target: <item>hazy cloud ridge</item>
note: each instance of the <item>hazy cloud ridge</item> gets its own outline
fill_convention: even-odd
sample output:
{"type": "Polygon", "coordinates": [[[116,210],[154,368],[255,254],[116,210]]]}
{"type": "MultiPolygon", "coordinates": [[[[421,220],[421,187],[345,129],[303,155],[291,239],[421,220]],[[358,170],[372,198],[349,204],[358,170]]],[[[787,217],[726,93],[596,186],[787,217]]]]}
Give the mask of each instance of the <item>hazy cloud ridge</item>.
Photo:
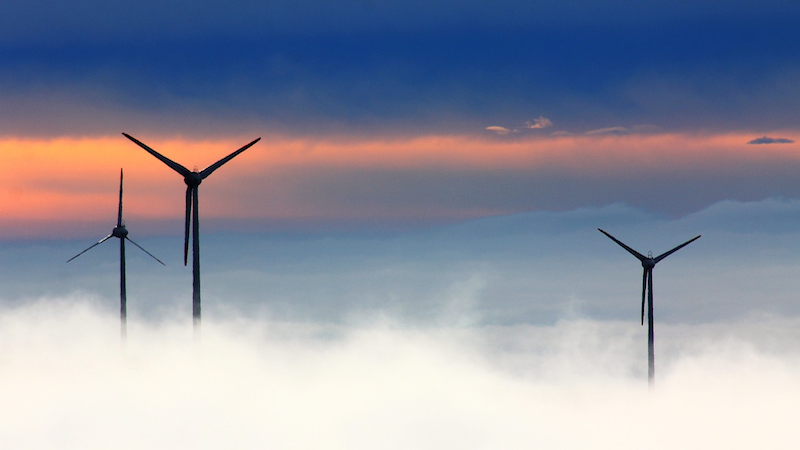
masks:
{"type": "MultiPolygon", "coordinates": [[[[239,314],[285,321],[346,324],[365,316],[388,315],[403,325],[424,326],[553,324],[562,319],[586,318],[637,322],[642,268],[637,261],[596,230],[605,229],[639,251],[659,254],[701,233],[703,237],[659,265],[654,275],[658,323],[725,323],[764,313],[792,317],[800,315],[795,293],[800,291],[800,234],[792,224],[800,222],[799,200],[770,199],[758,202],[724,202],[674,221],[621,204],[563,212],[535,212],[485,218],[454,225],[400,232],[368,234],[332,233],[207,233],[203,235],[204,315],[221,318],[239,314]]],[[[3,303],[9,306],[27,304],[31,298],[61,297],[68,293],[93,298],[95,306],[113,316],[118,307],[118,248],[101,246],[68,265],[63,262],[93,241],[74,240],[59,242],[5,242],[0,247],[0,265],[6,268],[3,274],[3,303]]],[[[175,223],[175,235],[156,237],[138,234],[137,243],[155,250],[168,267],[160,267],[141,252],[128,252],[128,306],[131,319],[161,321],[163,317],[190,318],[191,271],[182,266],[181,223],[175,223]]]]}

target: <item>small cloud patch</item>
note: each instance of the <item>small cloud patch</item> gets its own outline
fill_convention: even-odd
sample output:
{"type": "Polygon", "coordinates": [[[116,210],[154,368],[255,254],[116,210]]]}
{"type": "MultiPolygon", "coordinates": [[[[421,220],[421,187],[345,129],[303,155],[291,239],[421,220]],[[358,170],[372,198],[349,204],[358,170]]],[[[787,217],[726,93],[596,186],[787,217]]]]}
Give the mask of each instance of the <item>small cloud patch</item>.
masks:
{"type": "Polygon", "coordinates": [[[764,136],[754,139],[748,142],[748,144],[790,144],[796,142],[790,139],[784,138],[775,138],[764,136]]]}
{"type": "Polygon", "coordinates": [[[531,121],[526,122],[526,128],[531,129],[540,129],[547,128],[553,126],[552,121],[547,118],[541,116],[531,121]]]}
{"type": "Polygon", "coordinates": [[[530,130],[538,130],[551,127],[553,126],[553,122],[549,119],[543,116],[539,116],[539,117],[525,122],[524,126],[509,128],[497,125],[485,127],[485,130],[492,132],[500,136],[506,136],[512,134],[521,133],[521,135],[527,135],[530,130]]]}
{"type": "Polygon", "coordinates": [[[501,126],[488,126],[490,127],[486,127],[486,130],[493,132],[499,135],[506,135],[512,132],[513,131],[509,129],[501,126]]]}

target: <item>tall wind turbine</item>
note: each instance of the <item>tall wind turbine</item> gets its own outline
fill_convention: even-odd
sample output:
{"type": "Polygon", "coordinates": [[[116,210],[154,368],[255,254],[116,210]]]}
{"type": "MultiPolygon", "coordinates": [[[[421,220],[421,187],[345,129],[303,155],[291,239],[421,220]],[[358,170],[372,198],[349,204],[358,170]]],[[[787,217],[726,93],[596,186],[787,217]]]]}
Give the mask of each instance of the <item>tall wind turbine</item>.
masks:
{"type": "Polygon", "coordinates": [[[199,172],[196,170],[192,171],[160,154],[151,148],[126,133],[121,133],[126,137],[184,177],[184,181],[187,185],[186,194],[185,229],[184,262],[188,264],[188,252],[190,225],[193,224],[192,231],[193,244],[192,248],[193,258],[193,323],[195,336],[198,336],[201,318],[199,238],[198,189],[201,182],[217,169],[259,141],[258,138],[208,167],[199,172]]]}
{"type": "Polygon", "coordinates": [[[125,243],[126,239],[164,266],[164,263],[143,248],[128,237],[128,232],[122,219],[123,205],[122,201],[123,193],[123,172],[121,168],[120,175],[119,203],[117,224],[110,234],[68,260],[69,262],[96,246],[113,237],[120,238],[120,306],[121,336],[124,343],[127,336],[127,309],[126,286],[126,270],[125,243]]]}
{"type": "Polygon", "coordinates": [[[650,252],[646,257],[620,241],[605,231],[599,228],[597,229],[641,261],[643,269],[642,300],[641,318],[643,326],[644,320],[645,296],[647,292],[648,318],[648,378],[649,384],[652,388],[654,384],[654,324],[653,301],[653,269],[657,263],[673,253],[701,237],[699,235],[680,245],[654,258],[650,252]]]}

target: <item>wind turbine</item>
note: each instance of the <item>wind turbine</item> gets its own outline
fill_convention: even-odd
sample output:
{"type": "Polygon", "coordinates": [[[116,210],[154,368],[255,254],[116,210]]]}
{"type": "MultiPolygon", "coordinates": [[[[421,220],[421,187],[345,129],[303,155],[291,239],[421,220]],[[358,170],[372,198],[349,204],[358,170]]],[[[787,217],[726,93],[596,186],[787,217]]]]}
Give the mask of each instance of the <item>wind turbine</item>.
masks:
{"type": "Polygon", "coordinates": [[[680,245],[658,256],[653,257],[651,251],[645,256],[623,243],[605,231],[598,228],[598,230],[604,234],[638,259],[639,259],[643,267],[642,304],[641,314],[642,326],[644,322],[645,296],[647,292],[648,318],[648,378],[649,384],[652,388],[654,384],[654,324],[653,301],[653,269],[657,263],[673,253],[701,237],[699,235],[680,245]]]}
{"type": "Polygon", "coordinates": [[[185,229],[184,262],[188,264],[188,251],[190,226],[193,222],[192,232],[193,244],[192,248],[193,258],[193,324],[196,338],[200,330],[201,312],[199,238],[198,189],[201,182],[217,169],[259,141],[258,138],[208,167],[198,172],[196,169],[192,171],[160,154],[151,148],[126,133],[121,133],[126,137],[184,177],[184,181],[187,185],[186,194],[185,229]]]}
{"type": "Polygon", "coordinates": [[[71,258],[66,263],[70,262],[89,250],[113,237],[120,238],[120,307],[121,335],[123,342],[127,339],[127,309],[126,286],[126,270],[125,243],[126,239],[164,266],[164,263],[150,253],[128,237],[128,232],[122,219],[123,205],[122,201],[123,193],[123,172],[121,168],[120,175],[119,203],[117,224],[110,234],[71,258]]]}

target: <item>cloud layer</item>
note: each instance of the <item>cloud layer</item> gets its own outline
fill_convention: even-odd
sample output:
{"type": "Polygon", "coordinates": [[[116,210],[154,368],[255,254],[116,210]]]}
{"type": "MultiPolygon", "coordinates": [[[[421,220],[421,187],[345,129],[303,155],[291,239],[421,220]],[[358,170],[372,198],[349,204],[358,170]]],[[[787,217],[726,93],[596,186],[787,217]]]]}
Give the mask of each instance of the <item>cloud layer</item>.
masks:
{"type": "Polygon", "coordinates": [[[121,353],[114,320],[79,301],[50,303],[3,311],[0,332],[4,345],[0,373],[5,381],[0,398],[8,406],[0,422],[0,442],[4,447],[61,450],[109,447],[123,449],[188,447],[202,449],[233,445],[240,449],[271,448],[387,449],[456,447],[466,449],[493,448],[521,449],[543,444],[558,448],[634,449],[650,438],[651,447],[669,449],[696,445],[731,448],[790,448],[795,437],[789,421],[796,416],[800,359],[795,321],[763,322],[768,335],[735,335],[753,325],[738,325],[719,335],[703,326],[678,329],[661,327],[666,356],[660,359],[657,390],[648,394],[642,369],[644,344],[630,332],[630,324],[571,321],[553,326],[481,329],[399,328],[387,322],[332,329],[320,325],[240,320],[206,323],[202,343],[194,346],[186,328],[133,323],[127,348],[121,353]],[[757,342],[780,336],[785,339],[780,349],[767,349],[757,342]]]}

